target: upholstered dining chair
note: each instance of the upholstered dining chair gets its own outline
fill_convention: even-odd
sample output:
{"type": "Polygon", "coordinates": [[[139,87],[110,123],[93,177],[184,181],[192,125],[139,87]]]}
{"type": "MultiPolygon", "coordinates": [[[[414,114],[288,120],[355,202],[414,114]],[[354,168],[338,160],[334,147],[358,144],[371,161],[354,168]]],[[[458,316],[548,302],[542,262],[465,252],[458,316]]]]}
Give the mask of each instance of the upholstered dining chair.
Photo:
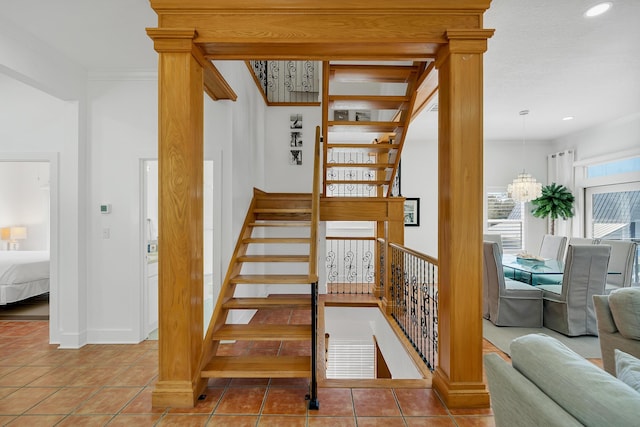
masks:
{"type": "Polygon", "coordinates": [[[501,256],[497,242],[483,241],[483,260],[484,264],[483,273],[483,316],[497,326],[541,327],[543,322],[542,316],[543,312],[542,291],[531,285],[504,278],[501,256]]]}
{"type": "Polygon", "coordinates": [[[540,249],[538,255],[543,258],[554,259],[559,261],[563,261],[565,252],[565,248],[567,240],[567,236],[557,236],[546,234],[548,235],[544,235],[540,249]]]}
{"type": "Polygon", "coordinates": [[[483,240],[485,241],[489,241],[498,243],[499,248],[501,255],[503,252],[503,245],[502,236],[499,234],[485,233],[483,235],[483,240]]]}
{"type": "Polygon", "coordinates": [[[568,245],[583,245],[598,244],[598,239],[589,238],[577,237],[570,237],[568,241],[568,245]]]}
{"type": "Polygon", "coordinates": [[[599,244],[611,246],[611,251],[609,265],[609,271],[617,274],[608,274],[604,291],[607,295],[616,289],[630,286],[632,277],[634,260],[636,255],[637,245],[635,242],[619,240],[601,240],[599,244]]]}
{"type": "Polygon", "coordinates": [[[598,335],[596,317],[593,304],[593,295],[603,295],[605,291],[605,284],[611,248],[607,245],[569,245],[567,252],[562,282],[560,285],[540,285],[536,288],[543,290],[544,326],[568,336],[591,335],[598,335]]]}

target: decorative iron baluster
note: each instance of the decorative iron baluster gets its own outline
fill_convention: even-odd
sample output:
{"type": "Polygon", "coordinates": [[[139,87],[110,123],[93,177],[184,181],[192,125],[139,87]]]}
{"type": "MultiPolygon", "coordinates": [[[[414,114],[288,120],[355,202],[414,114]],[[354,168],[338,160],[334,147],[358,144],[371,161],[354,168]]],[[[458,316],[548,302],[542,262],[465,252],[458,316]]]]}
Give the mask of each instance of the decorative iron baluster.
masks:
{"type": "Polygon", "coordinates": [[[436,270],[435,261],[426,256],[421,257],[412,252],[402,250],[400,245],[391,245],[391,266],[392,270],[390,288],[392,303],[392,316],[405,334],[430,370],[434,370],[437,362],[438,316],[436,270]]]}

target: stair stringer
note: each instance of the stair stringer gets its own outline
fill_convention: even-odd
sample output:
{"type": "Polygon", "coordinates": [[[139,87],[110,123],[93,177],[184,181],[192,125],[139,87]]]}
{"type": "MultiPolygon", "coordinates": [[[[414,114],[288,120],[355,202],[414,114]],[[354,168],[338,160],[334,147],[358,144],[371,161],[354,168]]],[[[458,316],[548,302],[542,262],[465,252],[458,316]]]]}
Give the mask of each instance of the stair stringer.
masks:
{"type": "Polygon", "coordinates": [[[252,229],[249,224],[255,220],[255,214],[254,212],[257,201],[256,195],[261,194],[266,194],[264,191],[254,188],[254,194],[249,207],[232,256],[218,297],[216,303],[207,331],[204,338],[202,355],[200,361],[200,368],[198,371],[198,375],[216,352],[220,342],[213,340],[213,334],[215,330],[226,323],[229,310],[223,308],[225,302],[234,297],[236,285],[232,283],[230,279],[239,274],[242,268],[242,263],[237,262],[238,257],[246,255],[248,244],[244,243],[245,239],[251,237],[252,229]]]}
{"type": "Polygon", "coordinates": [[[218,354],[220,341],[311,341],[311,325],[244,323],[229,323],[231,311],[245,312],[254,309],[274,310],[311,309],[310,284],[317,280],[317,276],[309,273],[309,266],[298,274],[291,274],[290,263],[311,265],[312,217],[311,194],[293,193],[268,193],[254,188],[254,194],[237,241],[205,338],[199,372],[202,378],[224,377],[228,378],[265,377],[311,377],[310,356],[283,356],[279,353],[269,356],[225,356],[218,354]],[[298,297],[288,296],[244,296],[238,292],[238,284],[251,287],[262,286],[267,290],[272,287],[276,288],[282,285],[304,286],[305,293],[298,297]],[[303,233],[305,237],[271,237],[269,232],[255,236],[254,232],[265,228],[280,231],[296,229],[300,226],[308,228],[303,233]],[[263,274],[244,273],[243,266],[247,264],[248,269],[263,263],[263,274]],[[305,244],[306,255],[295,254],[289,244],[305,244]],[[252,245],[258,245],[258,252],[247,249],[252,245]],[[270,254],[270,250],[278,251],[277,255],[270,254]],[[279,265],[283,268],[270,268],[279,265]]]}

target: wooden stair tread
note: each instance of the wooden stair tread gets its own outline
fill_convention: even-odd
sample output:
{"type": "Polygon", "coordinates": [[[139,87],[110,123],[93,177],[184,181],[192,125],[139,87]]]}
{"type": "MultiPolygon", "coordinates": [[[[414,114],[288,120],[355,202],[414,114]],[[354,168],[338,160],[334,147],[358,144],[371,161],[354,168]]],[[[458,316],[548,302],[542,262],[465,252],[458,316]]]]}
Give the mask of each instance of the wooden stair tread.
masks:
{"type": "Polygon", "coordinates": [[[245,255],[237,258],[240,262],[309,262],[309,255],[245,255]]]}
{"type": "Polygon", "coordinates": [[[263,220],[249,223],[249,226],[254,227],[307,227],[311,226],[310,221],[306,221],[302,220],[298,221],[275,221],[263,220]]]}
{"type": "Polygon", "coordinates": [[[253,213],[301,213],[310,214],[313,210],[310,208],[255,208],[253,213]]]}
{"type": "Polygon", "coordinates": [[[204,368],[201,372],[201,378],[306,378],[311,376],[311,361],[309,356],[215,356],[204,368]]]}
{"type": "Polygon", "coordinates": [[[311,339],[311,325],[300,325],[246,324],[226,324],[213,334],[213,340],[241,340],[264,341],[302,341],[311,339]]]}
{"type": "Polygon", "coordinates": [[[331,81],[348,82],[359,82],[364,83],[368,82],[377,83],[404,83],[408,82],[410,77],[413,73],[417,72],[417,68],[413,66],[406,66],[398,65],[394,66],[388,65],[329,64],[329,76],[331,81]]]}
{"type": "Polygon", "coordinates": [[[354,150],[367,151],[387,151],[396,150],[400,147],[396,144],[380,143],[377,144],[373,143],[360,144],[356,143],[332,143],[327,145],[327,150],[336,149],[354,150]]]}
{"type": "Polygon", "coordinates": [[[226,309],[289,309],[291,308],[300,309],[310,308],[311,304],[310,296],[305,297],[279,297],[257,298],[233,298],[224,303],[223,306],[226,309]]]}
{"type": "Polygon", "coordinates": [[[401,123],[397,122],[384,122],[362,121],[328,121],[328,127],[330,132],[376,132],[383,133],[396,132],[399,127],[402,127],[401,123]]]}
{"type": "Polygon", "coordinates": [[[257,238],[251,237],[253,238],[249,238],[243,239],[243,243],[253,243],[268,244],[281,243],[302,244],[306,244],[310,243],[310,238],[292,238],[288,237],[270,238],[257,238]]]}
{"type": "Polygon", "coordinates": [[[381,185],[385,185],[389,184],[390,180],[327,180],[325,181],[327,185],[336,184],[353,184],[370,185],[374,185],[376,186],[381,185]]]}
{"type": "Polygon", "coordinates": [[[392,169],[394,165],[387,163],[327,163],[327,169],[345,168],[349,169],[350,168],[362,168],[374,170],[381,170],[392,169]]]}
{"type": "Polygon", "coordinates": [[[298,274],[294,275],[290,274],[258,274],[254,275],[238,275],[230,279],[230,283],[239,284],[309,284],[315,281],[308,275],[302,275],[298,274]]]}
{"type": "Polygon", "coordinates": [[[268,193],[256,196],[256,200],[260,201],[261,200],[311,200],[312,195],[309,193],[268,193]]]}
{"type": "Polygon", "coordinates": [[[398,110],[403,109],[409,100],[406,96],[384,96],[372,95],[368,96],[362,95],[329,95],[329,109],[349,109],[353,110],[357,109],[382,110],[380,109],[398,110]]]}

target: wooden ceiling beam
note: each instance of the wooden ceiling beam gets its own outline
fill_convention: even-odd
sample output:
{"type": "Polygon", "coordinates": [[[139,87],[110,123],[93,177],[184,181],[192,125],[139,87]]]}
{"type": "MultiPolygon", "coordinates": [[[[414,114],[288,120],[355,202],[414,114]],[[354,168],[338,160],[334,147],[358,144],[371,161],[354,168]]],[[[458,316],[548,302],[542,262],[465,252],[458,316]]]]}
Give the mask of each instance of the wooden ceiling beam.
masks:
{"type": "Polygon", "coordinates": [[[158,13],[158,27],[163,28],[194,28],[198,34],[194,41],[207,58],[241,60],[251,59],[264,60],[286,59],[339,60],[399,60],[422,61],[433,59],[440,46],[448,44],[447,31],[454,29],[482,29],[482,16],[491,0],[399,0],[392,2],[385,0],[369,0],[365,2],[353,0],[325,0],[321,1],[297,0],[178,0],[150,0],[151,6],[158,13]]]}

